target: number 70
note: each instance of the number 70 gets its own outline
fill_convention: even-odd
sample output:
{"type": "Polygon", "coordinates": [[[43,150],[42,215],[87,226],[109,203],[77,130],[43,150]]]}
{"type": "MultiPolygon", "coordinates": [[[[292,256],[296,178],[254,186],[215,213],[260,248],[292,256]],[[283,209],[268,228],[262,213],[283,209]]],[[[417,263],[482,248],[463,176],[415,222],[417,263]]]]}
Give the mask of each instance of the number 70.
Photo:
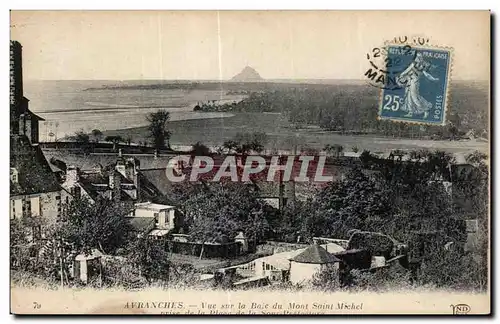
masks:
{"type": "Polygon", "coordinates": [[[384,102],[387,101],[383,107],[384,110],[387,110],[398,111],[400,106],[400,97],[396,95],[393,96],[389,95],[385,95],[384,100],[384,102]]]}

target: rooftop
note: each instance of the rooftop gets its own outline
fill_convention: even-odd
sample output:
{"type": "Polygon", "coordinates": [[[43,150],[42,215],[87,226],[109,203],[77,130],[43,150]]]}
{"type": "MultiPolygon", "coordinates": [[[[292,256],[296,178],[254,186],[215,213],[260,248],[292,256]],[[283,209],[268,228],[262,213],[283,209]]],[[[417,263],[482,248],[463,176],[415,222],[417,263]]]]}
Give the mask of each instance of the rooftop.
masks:
{"type": "Polygon", "coordinates": [[[27,138],[21,137],[16,138],[11,138],[10,163],[10,168],[15,168],[18,172],[18,183],[15,184],[11,183],[10,192],[11,195],[17,195],[39,193],[43,193],[59,191],[60,187],[54,174],[51,170],[47,161],[38,146],[32,146],[29,142],[27,138]]]}
{"type": "Polygon", "coordinates": [[[167,209],[171,209],[175,208],[175,206],[165,205],[149,202],[146,202],[142,203],[137,203],[135,204],[135,208],[145,209],[158,211],[167,209]]]}
{"type": "Polygon", "coordinates": [[[332,254],[326,251],[326,249],[318,245],[314,244],[307,248],[301,253],[297,255],[289,260],[300,263],[323,264],[338,262],[340,262],[340,260],[332,254]]]}
{"type": "MultiPolygon", "coordinates": [[[[271,265],[279,269],[288,269],[289,265],[289,260],[294,258],[304,252],[309,248],[303,248],[295,250],[277,253],[262,258],[262,261],[271,265]]],[[[328,254],[332,253],[336,253],[346,250],[341,246],[334,243],[330,243],[319,246],[328,254]]]]}
{"type": "Polygon", "coordinates": [[[153,217],[127,217],[131,226],[135,231],[140,232],[145,232],[149,230],[154,228],[155,224],[155,218],[153,217]]]}
{"type": "Polygon", "coordinates": [[[90,252],[90,254],[82,253],[76,256],[74,260],[78,261],[90,260],[102,257],[104,255],[97,249],[92,249],[90,252]]]}

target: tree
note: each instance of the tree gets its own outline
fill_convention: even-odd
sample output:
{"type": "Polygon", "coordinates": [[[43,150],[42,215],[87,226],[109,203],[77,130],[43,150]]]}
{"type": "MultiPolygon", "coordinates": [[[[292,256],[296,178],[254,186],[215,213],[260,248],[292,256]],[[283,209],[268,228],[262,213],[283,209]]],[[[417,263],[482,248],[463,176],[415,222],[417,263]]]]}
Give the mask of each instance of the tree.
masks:
{"type": "Polygon", "coordinates": [[[90,149],[90,145],[89,147],[90,141],[90,136],[82,130],[81,130],[77,132],[72,137],[72,138],[78,145],[83,151],[84,153],[88,153],[90,149]]]}
{"type": "Polygon", "coordinates": [[[265,133],[261,132],[255,132],[250,135],[249,141],[248,139],[249,146],[251,150],[258,153],[262,152],[267,141],[267,136],[265,133]]]}
{"type": "Polygon", "coordinates": [[[259,153],[263,151],[265,143],[267,140],[267,134],[260,132],[255,132],[253,133],[237,133],[234,138],[223,143],[223,147],[228,150],[229,154],[232,152],[242,154],[247,154],[253,151],[259,153]]]}
{"type": "Polygon", "coordinates": [[[129,246],[130,253],[128,257],[131,262],[140,269],[142,274],[150,285],[154,279],[168,282],[170,269],[171,265],[168,256],[168,252],[165,247],[164,241],[160,240],[153,240],[145,238],[138,238],[129,246]]]}
{"type": "Polygon", "coordinates": [[[94,248],[98,248],[104,253],[113,253],[127,242],[130,231],[130,226],[128,220],[124,217],[129,211],[121,205],[105,199],[97,199],[94,204],[90,202],[85,198],[75,198],[65,207],[62,217],[62,221],[56,224],[55,236],[73,244],[77,250],[87,252],[94,248]]]}
{"type": "Polygon", "coordinates": [[[228,152],[229,153],[238,151],[239,143],[234,140],[228,140],[223,143],[222,148],[226,149],[228,152]]]}
{"type": "Polygon", "coordinates": [[[132,137],[129,135],[125,138],[125,142],[126,142],[128,146],[130,146],[132,141],[132,137]]]}
{"type": "Polygon", "coordinates": [[[73,138],[77,143],[82,144],[88,144],[90,141],[90,136],[82,130],[75,132],[73,138]]]}
{"type": "Polygon", "coordinates": [[[326,144],[323,150],[329,153],[333,153],[336,157],[340,157],[344,149],[343,145],[335,144],[334,145],[326,144]]]}
{"type": "Polygon", "coordinates": [[[471,164],[472,165],[477,167],[481,167],[486,166],[484,162],[485,161],[486,161],[488,157],[487,154],[484,153],[479,151],[474,151],[466,156],[466,162],[471,164]]]}
{"type": "Polygon", "coordinates": [[[116,150],[119,143],[124,142],[124,140],[121,136],[117,135],[108,135],[110,136],[106,136],[105,141],[114,143],[113,144],[113,150],[116,150]]]}
{"type": "Polygon", "coordinates": [[[103,133],[98,129],[93,129],[91,133],[94,139],[95,143],[97,143],[102,139],[103,133]]]}
{"type": "Polygon", "coordinates": [[[166,126],[170,118],[169,112],[165,110],[158,110],[157,112],[153,112],[147,115],[146,119],[149,123],[148,128],[149,133],[149,137],[153,140],[154,147],[157,149],[164,149],[165,147],[170,148],[169,140],[171,135],[171,132],[167,130],[166,126]]]}
{"type": "Polygon", "coordinates": [[[323,235],[336,237],[346,237],[349,230],[355,229],[385,233],[403,241],[407,240],[412,231],[436,231],[453,240],[458,240],[460,235],[453,218],[452,199],[443,182],[449,172],[449,164],[453,162],[450,156],[442,152],[422,152],[414,153],[420,160],[412,162],[393,160],[379,160],[365,151],[361,156],[366,166],[378,171],[369,175],[359,169],[354,169],[347,173],[344,180],[330,183],[315,195],[307,209],[309,214],[304,215],[303,232],[310,237],[323,235]]]}
{"type": "Polygon", "coordinates": [[[193,155],[204,156],[209,155],[210,153],[210,148],[200,142],[198,142],[193,145],[192,144],[192,148],[191,152],[193,155]]]}
{"type": "Polygon", "coordinates": [[[10,221],[10,259],[11,267],[15,268],[19,268],[25,270],[29,269],[32,265],[29,254],[28,247],[33,241],[30,237],[32,232],[32,228],[29,223],[31,222],[31,218],[23,217],[20,219],[17,218],[10,221]]]}
{"type": "Polygon", "coordinates": [[[309,209],[309,214],[304,220],[304,233],[310,237],[319,236],[346,238],[349,231],[353,229],[368,230],[374,230],[374,227],[381,227],[388,221],[392,215],[392,209],[388,190],[380,180],[366,175],[359,169],[354,169],[346,175],[345,181],[329,183],[326,187],[319,191],[311,203],[312,205],[309,209]]]}
{"type": "Polygon", "coordinates": [[[257,199],[257,195],[250,186],[238,183],[218,183],[209,185],[208,190],[200,191],[190,197],[182,204],[182,208],[185,212],[185,222],[189,229],[189,233],[193,238],[202,242],[209,242],[226,243],[232,241],[239,231],[243,231],[248,238],[257,240],[263,237],[267,230],[267,222],[264,212],[264,203],[257,199]]]}
{"type": "Polygon", "coordinates": [[[376,157],[372,155],[370,151],[366,150],[363,150],[359,157],[360,160],[364,168],[368,169],[372,168],[376,160],[376,157]]]}
{"type": "Polygon", "coordinates": [[[334,291],[340,289],[339,272],[334,266],[328,264],[318,272],[313,275],[312,282],[313,287],[327,291],[334,291]]]}

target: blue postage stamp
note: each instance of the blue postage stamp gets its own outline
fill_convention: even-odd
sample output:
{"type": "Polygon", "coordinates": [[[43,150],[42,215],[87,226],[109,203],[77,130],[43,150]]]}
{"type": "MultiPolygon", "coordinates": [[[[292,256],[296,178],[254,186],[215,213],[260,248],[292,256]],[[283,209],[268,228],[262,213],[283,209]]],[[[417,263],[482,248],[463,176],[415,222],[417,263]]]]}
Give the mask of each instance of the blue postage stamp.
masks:
{"type": "Polygon", "coordinates": [[[412,48],[408,46],[394,45],[389,45],[387,49],[385,85],[382,89],[380,104],[379,117],[383,119],[438,125],[444,125],[446,121],[447,94],[449,82],[451,59],[451,51],[447,49],[435,48],[412,48]]]}

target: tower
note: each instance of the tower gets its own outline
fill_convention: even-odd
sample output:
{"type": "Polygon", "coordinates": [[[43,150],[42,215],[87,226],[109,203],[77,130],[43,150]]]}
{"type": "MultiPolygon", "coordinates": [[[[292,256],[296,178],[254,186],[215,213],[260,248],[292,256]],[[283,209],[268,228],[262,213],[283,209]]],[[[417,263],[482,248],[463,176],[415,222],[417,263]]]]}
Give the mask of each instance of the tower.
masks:
{"type": "Polygon", "coordinates": [[[10,44],[10,131],[11,135],[17,135],[26,136],[32,144],[38,143],[39,139],[39,121],[44,119],[38,116],[29,110],[29,100],[24,97],[23,86],[22,59],[22,45],[17,41],[11,41],[10,44]]]}
{"type": "Polygon", "coordinates": [[[23,88],[22,65],[22,47],[20,43],[16,41],[11,41],[10,44],[10,115],[11,133],[18,134],[19,130],[19,121],[18,123],[19,115],[23,112],[19,111],[19,107],[22,101],[23,95],[23,88]]]}

